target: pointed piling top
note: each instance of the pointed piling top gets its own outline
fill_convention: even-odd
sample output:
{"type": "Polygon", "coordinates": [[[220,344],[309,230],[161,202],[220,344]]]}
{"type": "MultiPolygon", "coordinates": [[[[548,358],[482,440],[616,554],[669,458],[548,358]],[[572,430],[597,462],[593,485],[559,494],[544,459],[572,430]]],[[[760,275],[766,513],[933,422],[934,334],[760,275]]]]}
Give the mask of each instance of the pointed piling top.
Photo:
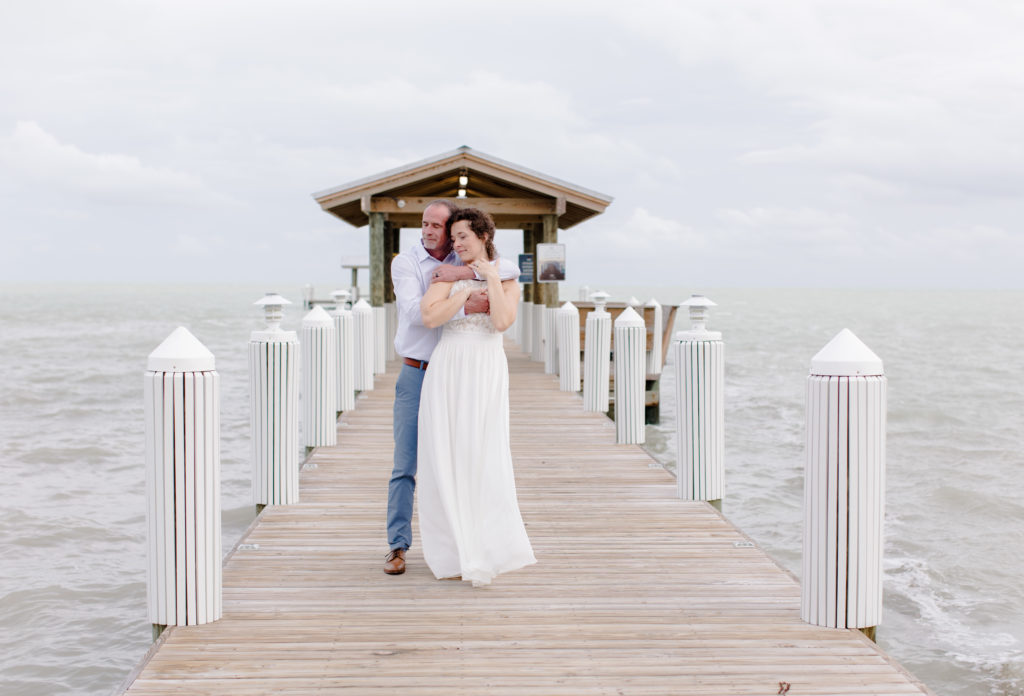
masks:
{"type": "Polygon", "coordinates": [[[676,333],[676,341],[719,341],[722,337],[721,332],[707,330],[707,322],[710,308],[718,305],[701,294],[693,294],[689,299],[681,303],[680,307],[688,307],[691,326],[689,330],[680,331],[676,333]]]}
{"type": "Polygon", "coordinates": [[[882,360],[851,331],[845,328],[811,359],[810,374],[818,376],[861,376],[884,375],[882,360]]]}
{"type": "Polygon", "coordinates": [[[372,308],[369,304],[365,299],[366,298],[361,298],[353,305],[352,310],[356,312],[372,313],[372,308]]]}
{"type": "Polygon", "coordinates": [[[627,307],[619,314],[614,323],[616,328],[621,326],[624,327],[644,327],[644,321],[640,315],[631,307],[627,307]]]}
{"type": "Polygon", "coordinates": [[[175,373],[190,372],[211,371],[215,369],[215,359],[213,354],[184,327],[179,326],[148,356],[147,369],[156,372],[170,372],[175,373]]]}
{"type": "Polygon", "coordinates": [[[333,321],[330,316],[321,306],[317,305],[304,316],[302,322],[303,326],[320,326],[333,325],[333,321]]]}
{"type": "Polygon", "coordinates": [[[559,311],[564,312],[578,312],[577,307],[570,302],[566,301],[559,309],[559,311]]]}

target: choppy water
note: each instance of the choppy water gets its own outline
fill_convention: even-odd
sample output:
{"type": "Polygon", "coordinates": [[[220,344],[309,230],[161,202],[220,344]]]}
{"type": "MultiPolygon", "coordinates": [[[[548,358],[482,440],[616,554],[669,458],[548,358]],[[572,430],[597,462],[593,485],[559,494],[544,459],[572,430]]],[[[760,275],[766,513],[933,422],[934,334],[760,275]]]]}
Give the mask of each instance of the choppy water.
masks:
{"type": "MultiPolygon", "coordinates": [[[[710,323],[726,340],[726,515],[785,566],[799,575],[802,514],[804,384],[811,355],[847,326],[883,358],[889,381],[888,470],[885,566],[885,616],[879,630],[879,644],[939,694],[1024,694],[1024,592],[1020,591],[1024,543],[1024,379],[1024,358],[1017,347],[1024,338],[1024,292],[720,290],[706,293],[719,304],[710,323]]],[[[299,288],[204,286],[0,286],[0,463],[4,475],[0,508],[0,694],[110,694],[144,655],[151,638],[145,615],[142,384],[146,356],[178,325],[186,325],[216,356],[222,379],[222,480],[225,550],[230,549],[251,520],[246,343],[261,314],[250,304],[271,288],[298,302],[299,288]]],[[[648,448],[668,467],[675,465],[671,365],[662,380],[662,424],[648,429],[648,448]]],[[[607,288],[617,296],[676,302],[689,295],[689,289],[607,288]]],[[[299,311],[286,314],[285,328],[298,326],[299,311]]]]}

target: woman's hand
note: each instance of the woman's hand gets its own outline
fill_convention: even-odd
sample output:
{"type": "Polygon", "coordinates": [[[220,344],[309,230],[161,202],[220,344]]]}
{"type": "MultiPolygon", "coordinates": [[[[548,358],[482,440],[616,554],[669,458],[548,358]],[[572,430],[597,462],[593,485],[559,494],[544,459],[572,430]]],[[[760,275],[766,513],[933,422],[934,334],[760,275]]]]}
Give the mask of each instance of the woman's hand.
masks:
{"type": "Polygon", "coordinates": [[[469,265],[477,274],[480,278],[486,281],[495,280],[500,282],[500,279],[497,267],[484,260],[477,259],[471,262],[469,265]]]}

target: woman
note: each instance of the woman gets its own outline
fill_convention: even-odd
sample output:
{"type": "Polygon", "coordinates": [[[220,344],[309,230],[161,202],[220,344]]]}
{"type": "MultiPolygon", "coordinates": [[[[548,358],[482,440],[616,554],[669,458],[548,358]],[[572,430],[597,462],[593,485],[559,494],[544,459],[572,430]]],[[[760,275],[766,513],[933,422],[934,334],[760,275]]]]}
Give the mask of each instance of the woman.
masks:
{"type": "Polygon", "coordinates": [[[420,530],[425,560],[437,579],[460,577],[476,586],[488,585],[494,576],[536,562],[518,508],[509,442],[508,405],[508,369],[501,335],[515,320],[520,291],[516,280],[500,281],[496,263],[493,222],[488,214],[472,207],[454,212],[446,224],[455,252],[482,279],[432,283],[420,305],[425,326],[444,326],[442,336],[431,357],[423,382],[418,425],[419,512],[420,530]],[[489,314],[475,314],[454,319],[473,289],[486,286],[490,307],[489,314]]]}

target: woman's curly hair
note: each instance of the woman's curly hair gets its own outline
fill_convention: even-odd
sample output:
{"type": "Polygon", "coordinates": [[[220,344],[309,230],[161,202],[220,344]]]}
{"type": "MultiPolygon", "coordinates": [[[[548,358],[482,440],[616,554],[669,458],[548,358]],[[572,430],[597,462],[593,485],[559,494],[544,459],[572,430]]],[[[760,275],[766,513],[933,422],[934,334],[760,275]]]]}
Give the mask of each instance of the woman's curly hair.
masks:
{"type": "Polygon", "coordinates": [[[454,223],[460,221],[467,221],[475,235],[484,242],[485,251],[489,260],[494,260],[497,256],[493,242],[495,234],[495,225],[491,216],[486,212],[479,209],[470,207],[471,208],[462,208],[453,213],[449,218],[446,225],[446,232],[448,239],[452,242],[451,230],[454,223]]]}

